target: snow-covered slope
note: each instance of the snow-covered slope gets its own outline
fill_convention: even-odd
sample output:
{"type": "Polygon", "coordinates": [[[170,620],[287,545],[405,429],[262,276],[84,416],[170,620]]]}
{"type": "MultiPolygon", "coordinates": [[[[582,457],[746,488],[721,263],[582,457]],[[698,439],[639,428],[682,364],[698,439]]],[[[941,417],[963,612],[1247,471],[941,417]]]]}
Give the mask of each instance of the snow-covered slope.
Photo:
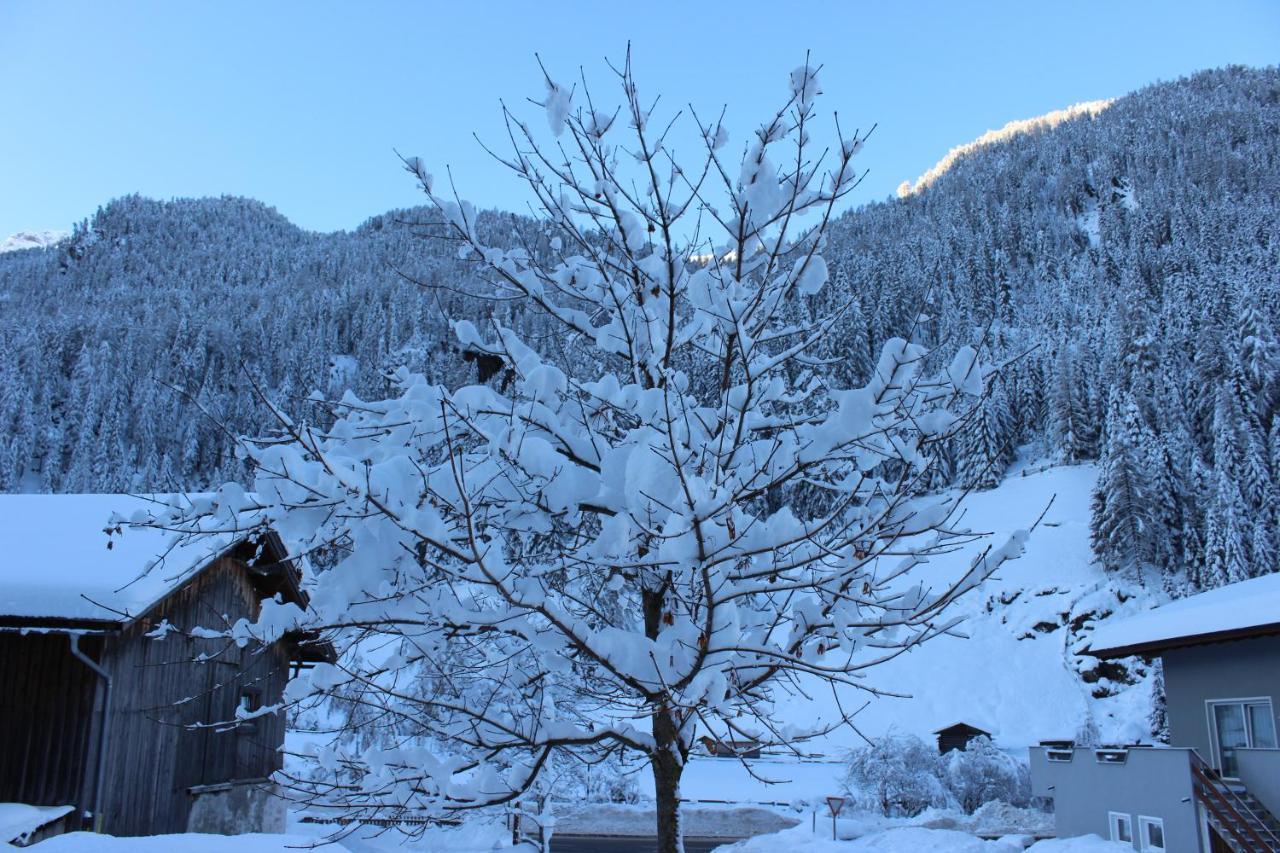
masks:
{"type": "MultiPolygon", "coordinates": [[[[1104,739],[1149,739],[1150,686],[1147,673],[1128,673],[1077,654],[1097,618],[1107,616],[1127,600],[1126,611],[1141,605],[1094,562],[1089,543],[1090,497],[1098,472],[1093,465],[1077,465],[1014,473],[997,488],[968,496],[961,525],[993,534],[991,541],[1000,545],[1016,529],[1029,527],[1048,506],[1021,559],[1011,562],[958,606],[967,618],[962,629],[967,636],[943,636],[867,672],[867,688],[911,697],[876,696],[866,690],[847,689],[840,694],[840,708],[859,711],[854,721],[862,733],[872,738],[891,731],[929,738],[935,730],[963,721],[992,732],[1000,746],[1019,749],[1047,738],[1071,737],[1093,724],[1104,739]]],[[[788,716],[799,722],[818,712],[830,717],[837,710],[832,696],[815,693],[811,699],[795,698],[787,702],[788,716]]],[[[936,559],[923,571],[936,585],[955,575],[972,550],[936,559]]],[[[822,751],[832,754],[855,744],[857,735],[846,732],[829,740],[822,751]]]]}
{"type": "Polygon", "coordinates": [[[925,189],[947,171],[960,157],[983,148],[1006,140],[1015,135],[1040,130],[1050,129],[1065,121],[1084,115],[1096,115],[1112,105],[1113,98],[1079,103],[1032,118],[1010,121],[1000,128],[989,130],[973,141],[952,148],[942,159],[913,182],[905,181],[898,187],[898,196],[904,197],[925,189]]]}
{"type": "Polygon", "coordinates": [[[35,248],[43,248],[54,245],[68,236],[69,232],[57,230],[47,230],[43,231],[22,231],[0,240],[0,253],[35,248]]]}
{"type": "MultiPolygon", "coordinates": [[[[963,721],[991,731],[998,745],[1018,755],[1042,739],[1095,736],[1100,742],[1150,740],[1151,674],[1142,668],[1077,655],[1096,625],[1112,615],[1127,615],[1164,600],[1153,592],[1138,595],[1106,573],[1094,560],[1089,541],[1090,501],[1098,470],[1093,464],[1017,469],[994,490],[972,493],[965,501],[961,526],[992,533],[991,542],[1001,544],[1013,530],[1030,526],[1043,511],[1044,518],[1030,537],[1024,557],[1010,563],[958,606],[967,617],[961,636],[939,638],[868,672],[865,686],[901,696],[876,696],[865,690],[844,689],[837,698],[816,688],[786,701],[784,718],[799,725],[852,710],[859,733],[871,739],[891,732],[931,739],[935,730],[963,721]]],[[[863,741],[847,728],[805,749],[823,754],[827,760],[800,763],[782,756],[742,762],[698,756],[691,760],[681,783],[685,798],[763,802],[808,800],[839,792],[846,752],[863,741]]],[[[936,584],[953,575],[972,553],[972,549],[937,559],[923,569],[936,584]]],[[[651,780],[645,772],[636,775],[643,793],[651,794],[651,780]]]]}

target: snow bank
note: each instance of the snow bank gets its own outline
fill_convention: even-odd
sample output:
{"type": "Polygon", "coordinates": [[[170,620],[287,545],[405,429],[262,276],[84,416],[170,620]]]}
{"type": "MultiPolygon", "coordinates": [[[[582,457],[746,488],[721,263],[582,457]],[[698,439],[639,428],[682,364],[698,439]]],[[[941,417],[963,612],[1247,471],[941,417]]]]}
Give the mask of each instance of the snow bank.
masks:
{"type": "MultiPolygon", "coordinates": [[[[341,853],[377,853],[415,851],[447,851],[451,853],[489,853],[497,846],[508,848],[509,835],[499,823],[480,819],[458,827],[429,827],[418,838],[408,839],[398,831],[372,826],[344,832],[339,843],[330,843],[326,837],[338,828],[332,824],[306,824],[291,822],[288,834],[247,834],[232,836],[188,833],[139,837],[119,837],[83,832],[60,835],[22,849],[38,853],[294,853],[311,849],[341,853]]],[[[19,850],[0,843],[0,850],[19,850]]]]}
{"type": "Polygon", "coordinates": [[[118,837],[87,832],[77,832],[56,836],[23,849],[41,853],[296,853],[315,844],[315,840],[304,836],[269,834],[247,834],[232,836],[190,833],[139,837],[118,837]]]}

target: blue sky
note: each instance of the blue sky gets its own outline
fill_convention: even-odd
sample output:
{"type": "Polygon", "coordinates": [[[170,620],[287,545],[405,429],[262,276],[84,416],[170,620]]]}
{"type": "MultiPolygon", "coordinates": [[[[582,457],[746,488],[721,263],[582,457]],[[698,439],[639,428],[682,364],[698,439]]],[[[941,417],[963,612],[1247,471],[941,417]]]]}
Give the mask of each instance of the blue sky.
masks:
{"type": "Polygon", "coordinates": [[[543,91],[533,52],[538,51],[554,74],[572,80],[581,64],[597,90],[609,83],[603,57],[618,57],[631,40],[642,91],[662,95],[669,108],[690,103],[711,113],[726,103],[737,141],[783,96],[788,72],[810,51],[824,66],[822,109],[840,111],[842,124],[879,127],[861,159],[870,174],[855,203],[883,197],[936,162],[948,150],[1010,120],[1034,116],[1075,102],[1121,95],[1145,84],[1224,64],[1269,65],[1280,59],[1280,2],[1148,2],[788,3],[608,2],[434,3],[100,2],[0,0],[0,237],[20,229],[65,228],[114,196],[134,192],[156,197],[238,194],[262,199],[305,228],[324,230],[353,227],[369,216],[418,201],[412,182],[400,169],[392,149],[422,156],[437,172],[450,165],[464,195],[480,204],[520,209],[525,198],[471,137],[502,142],[498,99],[516,104],[543,91]]]}

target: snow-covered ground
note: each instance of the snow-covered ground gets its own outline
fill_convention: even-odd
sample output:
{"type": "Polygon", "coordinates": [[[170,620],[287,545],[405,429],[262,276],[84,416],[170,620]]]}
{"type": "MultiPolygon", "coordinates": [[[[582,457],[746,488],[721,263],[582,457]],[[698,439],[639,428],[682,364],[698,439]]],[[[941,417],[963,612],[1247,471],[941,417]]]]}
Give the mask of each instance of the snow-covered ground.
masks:
{"type": "MultiPolygon", "coordinates": [[[[1081,681],[1070,648],[1081,640],[1069,626],[1082,613],[1127,614],[1151,605],[1150,597],[1138,596],[1121,605],[1110,581],[1093,561],[1089,545],[1089,502],[1097,471],[1092,465],[1034,468],[1012,474],[999,488],[968,497],[962,526],[991,533],[998,544],[1013,530],[1028,526],[1048,507],[1024,554],[962,603],[966,636],[942,637],[871,671],[867,686],[910,697],[899,698],[849,690],[837,696],[841,708],[861,708],[855,721],[862,734],[872,738],[892,731],[928,737],[937,729],[962,720],[992,731],[998,744],[1016,753],[1045,737],[1069,737],[1091,719],[1105,740],[1144,737],[1150,685],[1111,685],[1113,696],[1094,699],[1096,685],[1081,681]]],[[[733,836],[725,827],[768,833],[724,850],[736,853],[838,853],[934,850],[944,853],[990,853],[1023,849],[1030,837],[983,841],[974,833],[1043,832],[1048,828],[1048,816],[1021,815],[998,826],[1001,816],[969,818],[955,812],[927,813],[911,823],[854,815],[840,821],[842,841],[829,840],[830,820],[820,817],[815,837],[811,812],[782,805],[751,810],[695,801],[810,805],[840,791],[844,754],[861,741],[847,730],[806,747],[825,758],[804,761],[778,756],[745,761],[695,756],[686,770],[681,789],[699,834],[733,836]],[[774,831],[798,819],[795,828],[774,831]]],[[[167,836],[142,840],[75,834],[42,842],[31,849],[47,853],[179,850],[183,853],[276,853],[320,840],[333,827],[293,822],[282,836],[167,836]]],[[[557,810],[560,832],[641,833],[653,818],[647,806],[557,810]]],[[[490,817],[455,828],[436,828],[408,848],[468,853],[492,850],[510,836],[490,817]]],[[[782,707],[788,720],[801,723],[836,712],[837,697],[815,691],[807,698],[793,697],[782,707]]],[[[1125,848],[1092,838],[1035,843],[1034,853],[1101,853],[1125,848]]],[[[371,829],[343,841],[341,847],[360,853],[399,848],[400,836],[371,829]]],[[[954,574],[965,554],[936,558],[921,570],[935,584],[954,574]]],[[[642,796],[651,795],[652,779],[642,769],[636,776],[642,796]]],[[[300,748],[309,736],[291,732],[290,748],[300,748]]]]}
{"type": "Polygon", "coordinates": [[[1033,843],[1027,836],[1010,835],[996,840],[984,840],[967,833],[953,830],[916,827],[899,827],[871,833],[852,840],[833,840],[823,832],[813,833],[809,827],[801,826],[793,829],[718,848],[716,853],[923,853],[1014,853],[1026,850],[1030,853],[1119,853],[1133,850],[1131,845],[1115,843],[1091,836],[1068,839],[1049,839],[1033,843]]]}
{"type": "Polygon", "coordinates": [[[18,850],[22,849],[43,853],[293,853],[310,845],[313,840],[305,836],[274,834],[251,834],[232,836],[198,834],[164,835],[141,837],[118,837],[88,832],[76,832],[56,836],[24,848],[0,844],[0,849],[18,850]]]}
{"type": "MultiPolygon", "coordinates": [[[[961,526],[993,533],[992,543],[1003,543],[1012,531],[1030,526],[1043,511],[1044,519],[1032,534],[1022,558],[1005,564],[1001,571],[957,606],[967,619],[961,630],[968,636],[943,636],[868,672],[867,687],[910,697],[876,696],[864,690],[845,689],[836,694],[818,689],[787,701],[782,715],[790,722],[802,723],[818,715],[828,718],[838,715],[838,708],[859,709],[854,722],[863,735],[873,738],[892,731],[930,738],[936,730],[962,721],[990,731],[999,746],[1018,751],[1043,739],[1071,737],[1091,719],[1105,739],[1149,738],[1145,720],[1151,704],[1149,684],[1115,685],[1116,696],[1094,699],[1095,685],[1084,683],[1071,663],[1069,622],[1078,614],[1118,608],[1111,581],[1094,561],[1089,542],[1090,500],[1097,473],[1095,465],[1032,468],[1010,475],[997,489],[972,494],[965,500],[961,526]]],[[[939,585],[956,576],[971,550],[936,558],[920,569],[921,577],[939,585]]],[[[846,730],[809,747],[834,759],[860,742],[857,735],[846,730]]],[[[697,799],[701,785],[699,773],[691,773],[685,795],[697,799]]],[[[717,787],[733,776],[726,766],[712,783],[717,787]]],[[[1143,601],[1131,599],[1124,611],[1146,606],[1143,601]]],[[[797,778],[806,778],[807,771],[796,770],[797,778]]],[[[767,799],[789,799],[776,793],[767,799]]]]}
{"type": "MultiPolygon", "coordinates": [[[[777,832],[807,821],[809,817],[756,806],[743,807],[689,804],[683,807],[681,813],[682,829],[688,837],[731,839],[777,832]]],[[[652,806],[597,803],[555,809],[555,832],[564,834],[646,837],[654,834],[655,816],[652,806]]]]}

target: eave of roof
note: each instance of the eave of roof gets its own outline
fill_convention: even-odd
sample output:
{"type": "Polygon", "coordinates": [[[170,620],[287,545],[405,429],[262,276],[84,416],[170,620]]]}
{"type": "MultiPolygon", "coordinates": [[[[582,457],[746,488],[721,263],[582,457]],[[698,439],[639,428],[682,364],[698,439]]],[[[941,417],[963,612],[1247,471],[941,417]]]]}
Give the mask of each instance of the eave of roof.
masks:
{"type": "Polygon", "coordinates": [[[933,731],[932,733],[936,735],[955,730],[962,729],[968,730],[975,733],[989,736],[991,733],[983,729],[968,723],[962,722],[957,722],[933,731]]]}
{"type": "Polygon", "coordinates": [[[1280,635],[1280,621],[1266,624],[1213,632],[1155,640],[1119,646],[1086,649],[1085,653],[1091,656],[1105,659],[1141,655],[1152,655],[1175,649],[1217,643],[1250,639],[1267,636],[1280,635]]]}

